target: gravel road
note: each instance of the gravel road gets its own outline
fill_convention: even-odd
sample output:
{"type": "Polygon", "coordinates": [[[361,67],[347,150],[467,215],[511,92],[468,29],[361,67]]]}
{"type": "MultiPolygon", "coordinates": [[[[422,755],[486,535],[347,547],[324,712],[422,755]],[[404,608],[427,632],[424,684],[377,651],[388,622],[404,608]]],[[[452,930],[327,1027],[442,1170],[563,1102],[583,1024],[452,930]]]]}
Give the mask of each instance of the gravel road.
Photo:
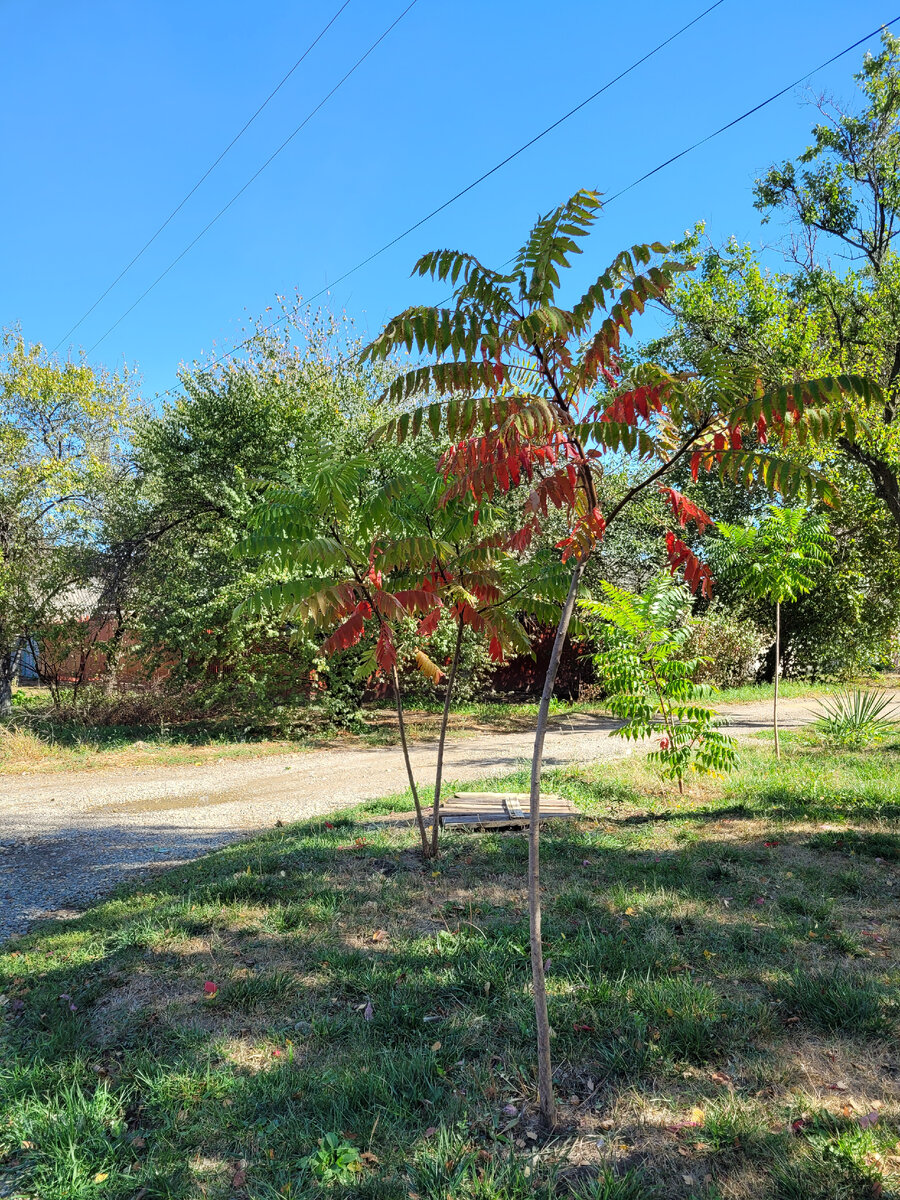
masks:
{"type": "MultiPolygon", "coordinates": [[[[0,775],[0,941],[25,930],[38,918],[74,916],[123,880],[186,861],[257,831],[405,790],[407,782],[401,751],[393,747],[356,750],[323,750],[218,764],[18,776],[0,775]]],[[[458,783],[508,773],[530,757],[534,734],[483,734],[447,743],[444,779],[458,783]]],[[[609,719],[579,715],[560,720],[547,735],[545,765],[623,757],[628,745],[610,735],[616,724],[609,719]]],[[[743,737],[766,727],[771,719],[769,702],[722,706],[735,734],[743,737]]],[[[812,701],[783,701],[782,723],[786,728],[810,722],[812,701]]],[[[427,781],[433,770],[435,746],[424,742],[410,748],[417,777],[427,781]]]]}

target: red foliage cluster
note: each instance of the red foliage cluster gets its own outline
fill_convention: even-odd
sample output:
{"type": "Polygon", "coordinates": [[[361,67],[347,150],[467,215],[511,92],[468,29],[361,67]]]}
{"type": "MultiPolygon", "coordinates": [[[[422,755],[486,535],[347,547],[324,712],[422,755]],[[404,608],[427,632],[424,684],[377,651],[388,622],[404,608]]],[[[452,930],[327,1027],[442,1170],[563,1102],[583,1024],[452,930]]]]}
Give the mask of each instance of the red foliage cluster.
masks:
{"type": "Polygon", "coordinates": [[[673,576],[679,569],[683,569],[685,581],[694,593],[699,590],[704,597],[710,597],[713,580],[709,567],[702,563],[690,548],[671,531],[666,534],[666,547],[671,571],[673,576]]]}

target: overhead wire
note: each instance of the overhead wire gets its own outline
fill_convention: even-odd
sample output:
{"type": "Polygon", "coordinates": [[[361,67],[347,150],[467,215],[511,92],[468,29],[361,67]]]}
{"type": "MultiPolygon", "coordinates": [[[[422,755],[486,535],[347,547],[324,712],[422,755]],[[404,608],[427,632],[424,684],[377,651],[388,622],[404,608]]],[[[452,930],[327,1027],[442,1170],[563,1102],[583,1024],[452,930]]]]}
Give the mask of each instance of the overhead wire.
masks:
{"type": "MultiPolygon", "coordinates": [[[[685,31],[724,0],[716,2],[686,25],[582,102],[476,180],[429,214],[419,220],[321,289],[304,299],[302,306],[306,307],[380,256],[449,205],[532,145],[547,133],[556,128],[604,91],[685,31]]],[[[899,14],[889,21],[881,24],[736,117],[639,176],[604,200],[604,207],[675,162],[759,112],[820,71],[833,64],[900,19],[899,14]]],[[[262,333],[266,333],[285,323],[290,317],[282,316],[228,351],[204,364],[204,370],[210,370],[248,346],[262,333]]],[[[174,387],[158,394],[158,398],[175,395],[174,387]]]]}
{"type": "Polygon", "coordinates": [[[418,0],[411,0],[402,11],[345,73],[341,78],[272,153],[231,198],[137,298],[93,344],[86,353],[91,354],[171,271],[218,221],[302,130],[415,6],[418,0]]]}
{"type": "MultiPolygon", "coordinates": [[[[605,83],[583,100],[448,199],[327,285],[303,301],[305,307],[366,266],[476,187],[572,117],[695,25],[706,16],[726,1],[715,0],[712,4],[605,83]]],[[[249,345],[257,335],[253,335],[207,365],[211,368],[249,345]]],[[[261,332],[267,332],[283,323],[288,317],[282,317],[269,325],[261,332]]],[[[170,389],[160,395],[172,395],[175,389],[170,389]]]]}
{"type": "Polygon", "coordinates": [[[100,295],[63,336],[52,350],[53,354],[74,333],[139,260],[171,222],[255,121],[350,4],[352,0],[345,0],[327,23],[271,91],[222,151],[168,215],[149,238],[100,295]]]}

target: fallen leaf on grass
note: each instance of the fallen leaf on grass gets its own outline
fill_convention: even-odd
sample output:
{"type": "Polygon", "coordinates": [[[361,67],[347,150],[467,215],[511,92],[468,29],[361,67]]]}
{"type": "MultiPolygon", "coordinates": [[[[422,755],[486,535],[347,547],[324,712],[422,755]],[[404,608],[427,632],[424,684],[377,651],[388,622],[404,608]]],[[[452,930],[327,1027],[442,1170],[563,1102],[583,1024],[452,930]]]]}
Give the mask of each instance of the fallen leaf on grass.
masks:
{"type": "Polygon", "coordinates": [[[439,1041],[435,1041],[431,1046],[431,1051],[436,1052],[440,1050],[442,1043],[439,1041]]]}
{"type": "Polygon", "coordinates": [[[241,1169],[234,1174],[231,1185],[233,1189],[238,1189],[243,1187],[246,1182],[246,1172],[241,1169]]]}
{"type": "Polygon", "coordinates": [[[216,995],[218,991],[218,986],[215,982],[209,981],[204,982],[204,991],[207,995],[212,996],[216,995]]]}
{"type": "Polygon", "coordinates": [[[373,1004],[370,1000],[366,1005],[363,1014],[365,1020],[370,1021],[374,1018],[374,1008],[373,1004]]]}
{"type": "Polygon", "coordinates": [[[93,1180],[94,1183],[101,1183],[105,1181],[109,1176],[109,1172],[99,1172],[94,1175],[93,1180]]]}
{"type": "Polygon", "coordinates": [[[859,1127],[864,1130],[869,1128],[877,1123],[879,1118],[879,1115],[877,1111],[872,1111],[859,1118],[859,1127]]]}

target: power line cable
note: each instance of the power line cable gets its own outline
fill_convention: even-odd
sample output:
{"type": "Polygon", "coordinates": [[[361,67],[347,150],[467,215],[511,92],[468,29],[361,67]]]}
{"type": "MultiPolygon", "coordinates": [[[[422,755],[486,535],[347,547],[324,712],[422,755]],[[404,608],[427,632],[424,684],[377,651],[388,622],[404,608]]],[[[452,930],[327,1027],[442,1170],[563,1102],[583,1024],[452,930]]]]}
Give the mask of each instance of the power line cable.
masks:
{"type": "Polygon", "coordinates": [[[829,66],[864,43],[890,25],[900,20],[900,13],[895,18],[871,31],[791,83],[787,85],[750,109],[666,160],[630,183],[608,198],[604,204],[609,204],[662,170],[769,105],[820,71],[829,66]]]}
{"type": "Polygon", "coordinates": [[[53,354],[70,337],[133,267],[221,162],[291,77],[352,1],[345,0],[332,17],[256,110],[208,168],[138,251],[103,292],[64,335],[53,349],[53,354]]]}
{"type": "MultiPolygon", "coordinates": [[[[889,21],[880,25],[813,68],[797,79],[740,115],[666,160],[630,183],[604,201],[606,206],[674,162],[750,117],[817,73],[845,56],[890,25],[900,21],[899,14],[889,21]]],[[[303,301],[305,308],[376,258],[420,226],[427,218],[420,220],[362,261],[342,274],[338,278],[303,301]]],[[[259,334],[268,332],[285,322],[289,318],[281,317],[228,351],[204,365],[204,370],[210,370],[252,343],[259,334]]],[[[158,398],[175,395],[175,387],[158,394],[158,398]]],[[[440,212],[447,205],[443,205],[434,212],[440,212]]],[[[555,128],[560,122],[555,122],[551,128],[555,128]]],[[[535,138],[528,145],[534,144],[535,138]]]]}
{"type": "Polygon", "coordinates": [[[411,0],[403,10],[356,61],[323,98],[242,186],[186,246],[89,349],[87,353],[91,354],[169,273],[188,253],[278,156],[385,39],[416,4],[419,0],[411,0]]]}
{"type": "MultiPolygon", "coordinates": [[[[521,146],[433,210],[323,288],[313,294],[303,302],[304,308],[383,254],[477,186],[554,130],[688,30],[726,0],[716,1],[613,78],[521,146]]],[[[254,338],[248,338],[226,353],[211,361],[207,366],[211,368],[250,344],[254,338]]],[[[267,332],[282,323],[288,318],[282,317],[260,331],[267,332]]],[[[173,394],[174,388],[159,394],[164,396],[173,394]]]]}

